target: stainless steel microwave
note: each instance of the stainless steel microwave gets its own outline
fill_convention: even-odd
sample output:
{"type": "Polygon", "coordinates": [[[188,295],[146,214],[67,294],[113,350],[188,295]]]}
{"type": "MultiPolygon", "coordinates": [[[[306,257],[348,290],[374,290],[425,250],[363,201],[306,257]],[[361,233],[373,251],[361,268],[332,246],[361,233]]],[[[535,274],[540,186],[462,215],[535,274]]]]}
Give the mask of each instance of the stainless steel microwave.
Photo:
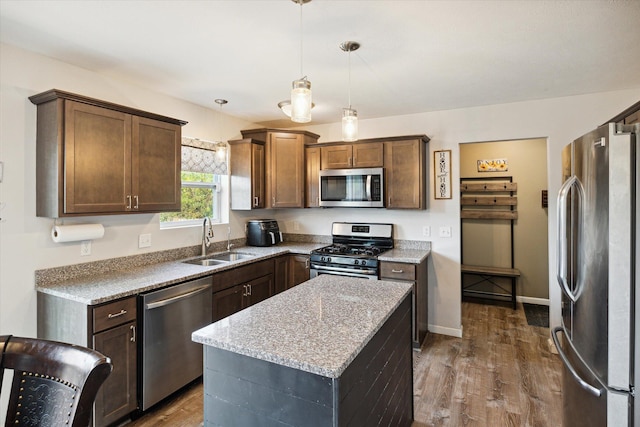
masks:
{"type": "Polygon", "coordinates": [[[320,171],[320,190],[319,205],[322,207],[384,207],[384,168],[361,168],[359,169],[329,169],[320,171]]]}

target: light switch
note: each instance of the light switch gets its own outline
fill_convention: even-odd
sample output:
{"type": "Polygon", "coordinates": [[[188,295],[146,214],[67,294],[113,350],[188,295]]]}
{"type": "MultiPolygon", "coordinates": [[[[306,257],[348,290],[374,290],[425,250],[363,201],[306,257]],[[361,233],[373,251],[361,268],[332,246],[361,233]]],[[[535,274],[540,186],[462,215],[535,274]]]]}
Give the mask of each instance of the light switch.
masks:
{"type": "Polygon", "coordinates": [[[452,236],[452,228],[449,226],[441,226],[439,229],[439,237],[444,238],[451,238],[452,236]]]}

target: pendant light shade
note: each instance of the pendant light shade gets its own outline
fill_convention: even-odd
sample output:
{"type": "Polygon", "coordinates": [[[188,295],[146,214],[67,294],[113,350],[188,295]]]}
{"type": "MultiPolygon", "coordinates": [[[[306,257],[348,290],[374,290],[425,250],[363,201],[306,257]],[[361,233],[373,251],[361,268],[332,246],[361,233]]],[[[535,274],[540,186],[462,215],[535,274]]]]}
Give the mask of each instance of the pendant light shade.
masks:
{"type": "Polygon", "coordinates": [[[342,125],[342,140],[346,142],[352,142],[358,140],[358,126],[357,111],[353,109],[349,108],[343,108],[342,125]]]}
{"type": "MultiPolygon", "coordinates": [[[[297,80],[294,80],[292,84],[291,97],[291,121],[299,123],[306,123],[311,121],[312,96],[311,89],[311,83],[305,76],[297,80]]],[[[295,3],[300,5],[300,75],[303,75],[303,51],[302,10],[302,6],[306,3],[310,2],[312,0],[291,0],[295,3]]]]}
{"type": "Polygon", "coordinates": [[[291,95],[291,121],[299,123],[306,123],[311,121],[312,96],[311,91],[311,84],[305,76],[302,79],[293,81],[291,95]]]}
{"type": "Polygon", "coordinates": [[[340,45],[341,50],[349,53],[349,64],[348,97],[349,107],[343,109],[342,124],[342,140],[346,142],[358,141],[358,122],[357,111],[351,107],[351,62],[350,58],[351,52],[357,50],[360,46],[359,42],[347,41],[340,45]]]}

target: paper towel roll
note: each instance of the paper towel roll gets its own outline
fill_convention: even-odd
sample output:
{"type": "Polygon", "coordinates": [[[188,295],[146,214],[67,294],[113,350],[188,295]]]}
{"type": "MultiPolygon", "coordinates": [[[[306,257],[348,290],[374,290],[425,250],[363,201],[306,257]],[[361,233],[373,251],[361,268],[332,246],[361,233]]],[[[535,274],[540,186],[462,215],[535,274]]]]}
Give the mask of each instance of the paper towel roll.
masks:
{"type": "Polygon", "coordinates": [[[79,225],[58,225],[53,227],[51,232],[52,240],[57,243],[90,240],[102,238],[104,235],[104,227],[100,224],[81,224],[79,225]]]}

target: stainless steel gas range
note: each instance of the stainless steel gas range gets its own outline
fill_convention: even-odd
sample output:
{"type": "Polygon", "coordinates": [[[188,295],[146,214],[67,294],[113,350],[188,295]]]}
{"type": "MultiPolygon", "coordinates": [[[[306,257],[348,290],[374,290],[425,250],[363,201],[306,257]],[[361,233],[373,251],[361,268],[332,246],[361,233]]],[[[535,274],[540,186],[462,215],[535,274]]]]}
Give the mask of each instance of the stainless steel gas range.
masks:
{"type": "Polygon", "coordinates": [[[310,259],[311,263],[310,274],[311,278],[324,274],[365,278],[374,280],[379,278],[378,255],[393,248],[393,224],[333,222],[332,227],[332,244],[328,246],[312,251],[310,259]]]}

